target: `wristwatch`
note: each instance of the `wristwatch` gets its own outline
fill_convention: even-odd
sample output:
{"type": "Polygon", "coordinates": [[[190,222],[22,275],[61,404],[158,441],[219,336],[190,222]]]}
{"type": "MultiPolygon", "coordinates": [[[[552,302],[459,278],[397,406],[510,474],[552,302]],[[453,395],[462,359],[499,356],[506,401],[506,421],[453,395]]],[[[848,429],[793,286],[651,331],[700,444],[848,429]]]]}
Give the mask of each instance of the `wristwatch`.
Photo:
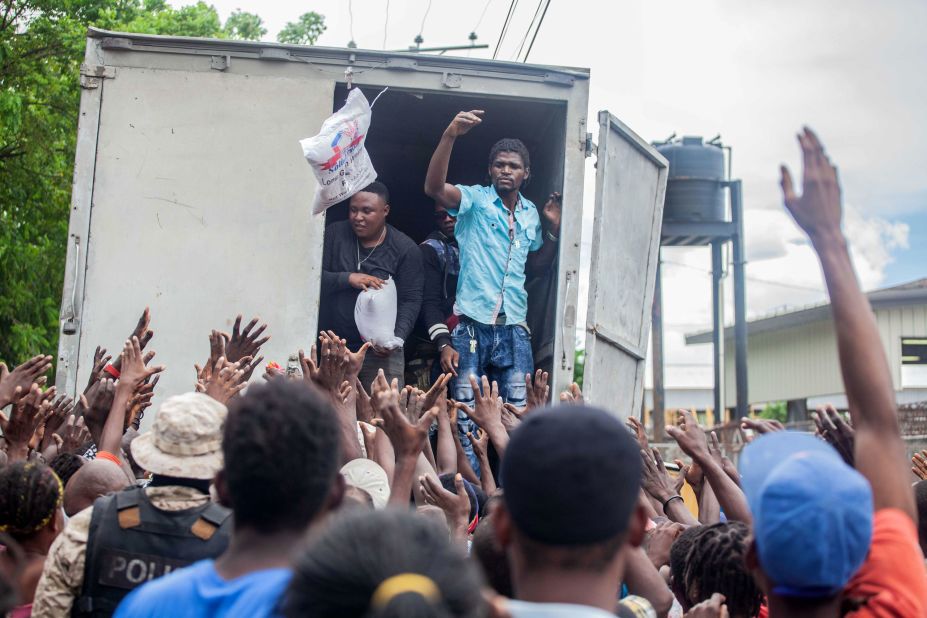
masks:
{"type": "Polygon", "coordinates": [[[550,240],[554,242],[558,242],[559,238],[558,237],[553,235],[548,229],[545,233],[546,237],[550,240]]]}

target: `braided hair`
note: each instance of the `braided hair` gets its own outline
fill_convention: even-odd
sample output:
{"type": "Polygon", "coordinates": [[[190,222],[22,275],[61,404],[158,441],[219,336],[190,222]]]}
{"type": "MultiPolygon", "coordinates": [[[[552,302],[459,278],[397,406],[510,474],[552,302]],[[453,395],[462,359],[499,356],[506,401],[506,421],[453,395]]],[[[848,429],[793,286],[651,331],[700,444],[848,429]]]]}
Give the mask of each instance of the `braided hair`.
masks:
{"type": "Polygon", "coordinates": [[[59,477],[63,486],[67,486],[69,480],[87,461],[84,457],[71,453],[60,453],[53,458],[49,464],[51,468],[59,477]]]}
{"type": "Polygon", "coordinates": [[[54,518],[62,503],[63,489],[61,481],[51,468],[43,464],[35,462],[16,462],[0,470],[0,532],[6,532],[16,540],[27,539],[47,526],[54,518]]]}
{"type": "Polygon", "coordinates": [[[688,599],[693,605],[710,598],[713,593],[725,594],[727,608],[732,618],[752,618],[758,615],[763,598],[763,594],[746,568],[745,557],[749,528],[741,522],[724,522],[707,526],[703,526],[693,538],[684,574],[685,589],[688,599]]]}

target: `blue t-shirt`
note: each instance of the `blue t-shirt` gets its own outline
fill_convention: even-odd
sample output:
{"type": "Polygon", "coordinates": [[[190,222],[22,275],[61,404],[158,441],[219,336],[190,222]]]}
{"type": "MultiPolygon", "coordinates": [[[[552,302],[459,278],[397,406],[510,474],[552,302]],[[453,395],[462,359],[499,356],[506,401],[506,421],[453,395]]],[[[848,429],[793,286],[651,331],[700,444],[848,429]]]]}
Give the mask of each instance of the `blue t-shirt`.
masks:
{"type": "Polygon", "coordinates": [[[462,194],[459,207],[447,211],[457,218],[455,233],[460,250],[460,266],[455,311],[483,324],[491,324],[497,311],[506,315],[506,324],[521,324],[527,319],[527,293],[525,289],[525,269],[528,253],[540,249],[543,243],[540,219],[536,206],[521,194],[513,218],[492,186],[470,186],[456,185],[462,194]]]}
{"type": "Polygon", "coordinates": [[[215,570],[214,560],[204,560],[154,580],[136,589],[123,600],[114,614],[114,618],[178,618],[207,616],[218,617],[266,617],[275,615],[276,605],[292,576],[291,570],[282,568],[255,571],[229,581],[222,579],[215,570]]]}

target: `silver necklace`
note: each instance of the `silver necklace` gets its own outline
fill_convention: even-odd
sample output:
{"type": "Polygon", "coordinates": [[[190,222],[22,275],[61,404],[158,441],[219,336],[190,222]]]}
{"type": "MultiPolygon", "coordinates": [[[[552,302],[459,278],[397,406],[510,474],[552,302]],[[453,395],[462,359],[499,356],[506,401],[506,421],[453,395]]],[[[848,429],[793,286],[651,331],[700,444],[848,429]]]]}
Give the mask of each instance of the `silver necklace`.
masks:
{"type": "Polygon", "coordinates": [[[361,265],[369,259],[373,254],[377,247],[378,248],[385,238],[386,232],[386,227],[385,227],[377,243],[366,257],[362,261],[360,258],[359,246],[359,242],[356,236],[355,237],[356,246],[357,264],[357,272],[360,272],[361,265]]]}

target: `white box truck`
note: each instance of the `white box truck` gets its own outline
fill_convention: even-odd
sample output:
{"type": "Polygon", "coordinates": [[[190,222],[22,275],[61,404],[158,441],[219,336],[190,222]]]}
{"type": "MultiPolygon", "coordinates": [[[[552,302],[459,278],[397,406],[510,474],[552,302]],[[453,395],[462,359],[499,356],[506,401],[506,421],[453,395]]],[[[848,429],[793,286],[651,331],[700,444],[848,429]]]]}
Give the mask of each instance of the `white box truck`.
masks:
{"type": "Polygon", "coordinates": [[[551,371],[554,393],[572,382],[579,281],[584,172],[588,157],[595,155],[597,181],[586,333],[585,393],[589,400],[625,415],[640,409],[667,170],[666,160],[612,114],[599,112],[597,146],[587,117],[589,70],[442,56],[119,33],[90,29],[81,74],[82,89],[56,383],[72,396],[85,385],[97,344],[117,353],[143,307],[151,306],[158,363],[166,364],[157,399],[193,388],[193,364],[208,356],[207,334],[211,328],[228,328],[236,314],[257,315],[269,324],[265,356],[283,363],[298,347],[308,349],[317,330],[324,224],[346,216],[346,207],[334,207],[321,217],[310,213],[316,183],[297,140],[315,134],[325,118],[344,103],[349,84],[363,89],[370,100],[387,85],[389,89],[376,104],[366,144],[380,178],[392,191],[390,223],[420,242],[431,228],[430,203],[422,191],[427,164],[443,130],[458,110],[485,109],[484,124],[456,143],[448,179],[467,184],[485,182],[489,147],[500,137],[518,137],[528,145],[532,161],[532,179],[524,193],[540,205],[551,191],[563,192],[563,219],[558,262],[549,275],[529,282],[529,317],[537,363],[551,371]]]}

